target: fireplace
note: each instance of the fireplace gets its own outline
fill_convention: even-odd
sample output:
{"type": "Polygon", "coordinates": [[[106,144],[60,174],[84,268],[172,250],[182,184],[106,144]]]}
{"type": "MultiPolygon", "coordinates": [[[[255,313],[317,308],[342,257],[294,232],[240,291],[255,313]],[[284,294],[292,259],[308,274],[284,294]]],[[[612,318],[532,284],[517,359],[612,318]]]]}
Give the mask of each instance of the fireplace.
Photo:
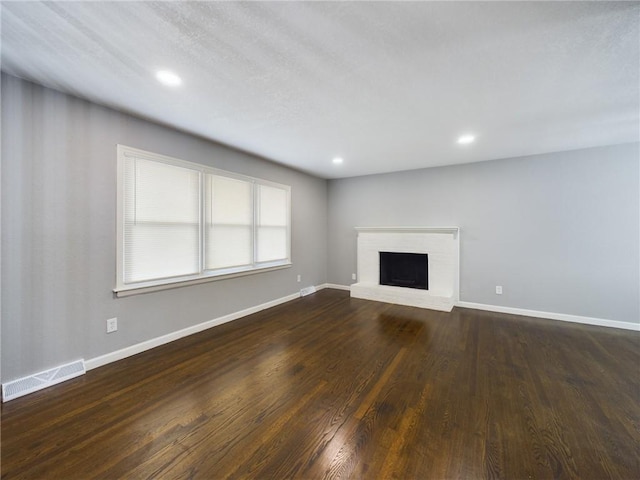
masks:
{"type": "Polygon", "coordinates": [[[385,285],[426,290],[428,290],[428,255],[416,253],[384,252],[379,252],[380,274],[379,285],[385,285]]]}
{"type": "Polygon", "coordinates": [[[459,297],[459,227],[357,227],[357,283],[352,284],[350,288],[352,297],[451,312],[459,297]],[[384,265],[388,259],[398,265],[389,268],[384,265]]]}

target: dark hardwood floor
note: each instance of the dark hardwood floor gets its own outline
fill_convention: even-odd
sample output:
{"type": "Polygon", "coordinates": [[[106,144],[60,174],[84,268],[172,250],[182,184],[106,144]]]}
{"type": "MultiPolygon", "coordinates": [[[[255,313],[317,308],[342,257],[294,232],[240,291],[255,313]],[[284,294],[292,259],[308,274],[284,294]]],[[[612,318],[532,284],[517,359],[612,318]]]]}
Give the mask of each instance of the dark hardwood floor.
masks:
{"type": "Polygon", "coordinates": [[[91,371],[87,375],[2,405],[2,479],[231,478],[284,479],[354,478],[359,479],[534,478],[625,479],[640,478],[640,333],[460,309],[450,314],[348,298],[347,291],[326,290],[91,371]]]}

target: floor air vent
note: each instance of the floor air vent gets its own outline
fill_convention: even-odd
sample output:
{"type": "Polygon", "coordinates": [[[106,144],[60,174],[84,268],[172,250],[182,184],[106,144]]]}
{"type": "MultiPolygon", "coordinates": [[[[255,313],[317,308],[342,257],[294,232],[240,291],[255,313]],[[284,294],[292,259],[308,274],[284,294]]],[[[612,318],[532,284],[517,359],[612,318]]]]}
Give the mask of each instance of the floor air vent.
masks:
{"type": "Polygon", "coordinates": [[[316,292],[316,290],[315,286],[310,286],[308,287],[302,288],[300,292],[301,296],[304,296],[309,295],[316,292]]]}
{"type": "Polygon", "coordinates": [[[79,376],[86,373],[84,360],[79,360],[74,362],[57,367],[26,377],[4,384],[2,384],[2,400],[5,402],[45,388],[79,376]]]}

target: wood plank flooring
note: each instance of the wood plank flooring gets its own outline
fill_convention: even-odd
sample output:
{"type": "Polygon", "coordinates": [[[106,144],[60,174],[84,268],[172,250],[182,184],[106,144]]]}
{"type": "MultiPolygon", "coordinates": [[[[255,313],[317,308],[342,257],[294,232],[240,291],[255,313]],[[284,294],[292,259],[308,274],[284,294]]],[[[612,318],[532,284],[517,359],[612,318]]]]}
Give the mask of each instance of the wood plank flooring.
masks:
{"type": "Polygon", "coordinates": [[[450,314],[348,298],[347,291],[323,291],[94,370],[57,386],[2,405],[2,479],[212,479],[235,478],[276,479],[421,479],[640,478],[640,333],[460,309],[450,314]]]}

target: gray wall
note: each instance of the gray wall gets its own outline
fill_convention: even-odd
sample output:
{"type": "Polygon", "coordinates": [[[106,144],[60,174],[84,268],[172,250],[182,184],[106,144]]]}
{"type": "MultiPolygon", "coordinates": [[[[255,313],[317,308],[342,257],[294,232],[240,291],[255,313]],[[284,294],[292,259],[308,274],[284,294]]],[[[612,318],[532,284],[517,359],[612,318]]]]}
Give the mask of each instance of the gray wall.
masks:
{"type": "Polygon", "coordinates": [[[461,300],[471,302],[637,323],[640,319],[639,144],[620,145],[447,167],[329,181],[329,283],[352,284],[351,273],[356,271],[356,226],[459,226],[461,230],[461,300]],[[503,285],[504,295],[495,295],[495,285],[503,285]]]}
{"type": "Polygon", "coordinates": [[[326,283],[327,182],[234,150],[8,76],[2,75],[2,382],[7,381],[79,358],[90,359],[156,337],[297,292],[302,286],[326,283]],[[292,268],[118,299],[111,293],[115,285],[116,147],[118,143],[286,184],[292,185],[292,268]],[[115,316],[119,319],[118,333],[106,335],[105,320],[115,316]],[[295,282],[298,274],[302,275],[302,283],[295,282]]]}

